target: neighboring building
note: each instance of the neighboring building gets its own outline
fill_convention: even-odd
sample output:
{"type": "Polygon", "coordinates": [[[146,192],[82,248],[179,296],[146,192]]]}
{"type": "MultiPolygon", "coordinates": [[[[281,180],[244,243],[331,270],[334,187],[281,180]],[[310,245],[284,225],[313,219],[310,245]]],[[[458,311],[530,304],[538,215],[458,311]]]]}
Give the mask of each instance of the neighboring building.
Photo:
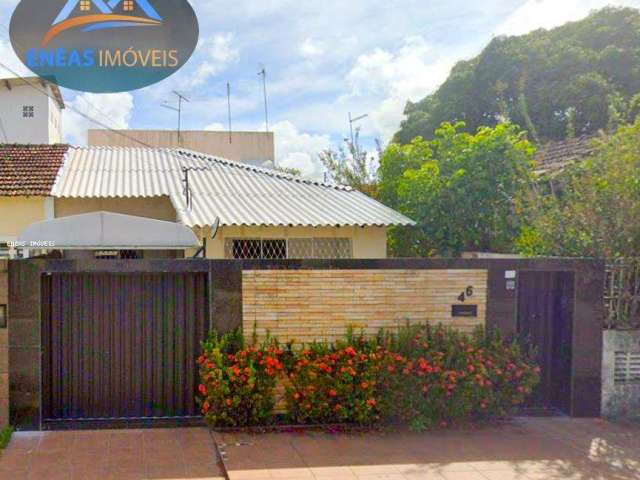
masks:
{"type": "MultiPolygon", "coordinates": [[[[387,254],[387,227],[414,224],[408,218],[351,188],[306,180],[272,170],[260,168],[183,149],[108,147],[73,147],[59,146],[55,158],[48,155],[49,169],[40,169],[44,177],[34,202],[43,207],[53,196],[53,214],[56,218],[98,211],[106,211],[181,223],[191,228],[202,242],[208,258],[385,258],[387,254]],[[58,172],[55,184],[51,180],[51,170],[58,172]]],[[[0,199],[11,212],[12,218],[24,218],[19,225],[13,221],[4,226],[4,217],[0,215],[0,228],[8,231],[7,237],[15,237],[23,227],[48,216],[23,215],[22,210],[30,207],[12,197],[0,199]]],[[[23,155],[33,155],[34,149],[41,149],[44,156],[52,146],[13,146],[9,151],[11,158],[3,163],[9,168],[23,155]]],[[[126,252],[127,258],[154,257],[163,252],[126,252]]],[[[28,192],[29,179],[24,186],[16,175],[11,191],[28,192]]],[[[185,251],[184,256],[192,256],[196,251],[185,251]]],[[[175,256],[175,252],[164,252],[164,256],[175,256]]]]}
{"type": "Polygon", "coordinates": [[[88,131],[88,146],[138,147],[145,146],[164,148],[184,148],[213,156],[241,162],[256,166],[270,168],[274,167],[275,157],[274,136],[273,132],[236,132],[208,131],[182,131],[178,137],[178,131],[156,130],[125,130],[115,131],[92,129],[88,131]]]}
{"type": "Polygon", "coordinates": [[[54,200],[51,195],[51,191],[68,149],[68,145],[38,145],[34,146],[26,145],[0,145],[0,258],[9,254],[8,242],[15,241],[22,230],[31,224],[40,221],[54,218],[54,200]]]}
{"type": "Polygon", "coordinates": [[[55,85],[47,82],[38,77],[0,79],[0,143],[9,144],[51,144],[60,143],[62,139],[61,114],[64,104],[59,88],[55,85]]]}
{"type": "Polygon", "coordinates": [[[592,154],[594,150],[594,141],[597,136],[582,136],[577,138],[571,138],[560,141],[550,142],[539,148],[535,156],[536,168],[536,173],[540,175],[554,175],[564,170],[567,166],[583,160],[592,154]]]}

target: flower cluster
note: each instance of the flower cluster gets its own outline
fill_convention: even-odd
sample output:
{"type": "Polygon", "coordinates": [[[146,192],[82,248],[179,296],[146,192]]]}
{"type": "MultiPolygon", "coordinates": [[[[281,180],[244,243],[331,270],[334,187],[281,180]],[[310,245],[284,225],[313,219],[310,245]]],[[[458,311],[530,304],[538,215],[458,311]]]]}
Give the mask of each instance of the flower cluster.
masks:
{"type": "Polygon", "coordinates": [[[471,336],[443,327],[407,326],[392,334],[382,332],[373,340],[349,333],[345,339],[334,344],[315,343],[295,350],[290,343],[283,349],[274,341],[246,347],[240,334],[211,339],[204,343],[204,353],[199,359],[201,380],[199,398],[202,410],[210,424],[217,426],[244,426],[268,424],[273,421],[276,385],[284,385],[288,421],[302,424],[349,423],[367,425],[382,421],[409,425],[412,429],[421,430],[479,419],[504,416],[523,403],[539,381],[540,371],[521,350],[517,343],[504,342],[499,336],[477,333],[471,336]]]}
{"type": "Polygon", "coordinates": [[[389,343],[384,383],[389,395],[388,401],[390,417],[419,430],[485,417],[504,416],[525,400],[539,380],[539,369],[529,362],[516,343],[505,343],[499,337],[480,334],[470,336],[442,327],[432,328],[428,326],[411,329],[412,336],[404,335],[402,341],[392,338],[389,343]]]}
{"type": "Polygon", "coordinates": [[[219,338],[215,335],[203,344],[204,352],[198,359],[201,383],[198,387],[199,399],[202,413],[210,424],[216,426],[230,426],[234,427],[269,424],[272,420],[274,405],[274,390],[276,386],[276,376],[285,370],[282,361],[284,350],[274,343],[257,346],[253,345],[245,347],[243,341],[238,334],[231,334],[219,338]]]}
{"type": "Polygon", "coordinates": [[[307,424],[338,423],[345,422],[363,424],[371,424],[381,419],[379,404],[381,392],[378,381],[384,357],[382,349],[362,340],[354,345],[343,342],[333,345],[314,344],[310,348],[300,351],[289,372],[286,393],[289,415],[294,422],[307,424]]]}

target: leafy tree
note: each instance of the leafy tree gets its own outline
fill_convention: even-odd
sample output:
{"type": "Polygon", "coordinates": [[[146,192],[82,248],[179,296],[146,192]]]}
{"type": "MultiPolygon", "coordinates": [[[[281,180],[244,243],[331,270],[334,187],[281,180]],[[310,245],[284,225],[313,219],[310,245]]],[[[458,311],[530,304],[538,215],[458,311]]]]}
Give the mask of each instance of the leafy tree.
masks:
{"type": "Polygon", "coordinates": [[[506,121],[516,124],[527,130],[531,139],[537,143],[594,133],[600,130],[613,130],[619,125],[634,120],[638,112],[640,85],[640,11],[636,9],[607,7],[581,21],[569,23],[551,30],[538,30],[522,36],[494,38],[477,58],[458,63],[452,70],[448,79],[435,93],[416,103],[408,103],[405,110],[406,118],[395,138],[396,142],[406,144],[416,137],[433,138],[433,133],[442,122],[464,121],[468,132],[475,132],[480,126],[493,126],[506,121]]]}
{"type": "Polygon", "coordinates": [[[599,257],[613,258],[638,256],[640,252],[640,120],[633,125],[622,127],[613,135],[594,141],[598,144],[592,157],[565,170],[559,180],[564,186],[558,195],[546,195],[533,191],[524,207],[530,222],[524,229],[516,242],[521,252],[530,255],[545,255],[599,257]]]}
{"type": "Polygon", "coordinates": [[[508,252],[513,250],[513,240],[520,230],[520,222],[515,208],[519,197],[529,190],[532,177],[532,158],[534,149],[517,126],[502,123],[494,128],[482,127],[474,134],[463,132],[465,125],[444,123],[435,133],[435,138],[429,142],[417,136],[409,145],[391,144],[381,157],[379,194],[381,201],[407,215],[418,223],[417,227],[393,229],[390,235],[390,249],[397,256],[455,256],[464,251],[481,251],[508,252]]]}
{"type": "MultiPolygon", "coordinates": [[[[340,146],[337,151],[328,149],[320,153],[319,158],[326,169],[331,180],[338,184],[350,186],[372,197],[377,197],[377,166],[376,157],[368,153],[361,145],[359,141],[359,130],[357,130],[353,141],[346,139],[343,146],[340,146]]],[[[381,143],[377,142],[378,153],[381,149],[380,144],[381,143]]]]}

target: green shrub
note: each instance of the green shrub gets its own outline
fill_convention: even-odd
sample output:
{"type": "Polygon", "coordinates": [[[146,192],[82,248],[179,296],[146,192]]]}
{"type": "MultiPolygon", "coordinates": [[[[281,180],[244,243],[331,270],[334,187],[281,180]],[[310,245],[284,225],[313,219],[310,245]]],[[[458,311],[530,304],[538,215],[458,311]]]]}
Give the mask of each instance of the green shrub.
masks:
{"type": "Polygon", "coordinates": [[[8,445],[11,439],[11,437],[13,433],[13,427],[9,426],[0,429],[0,450],[5,449],[8,445]]]}
{"type": "Polygon", "coordinates": [[[285,352],[274,340],[263,344],[246,346],[241,333],[236,332],[219,337],[214,334],[203,344],[203,353],[198,360],[200,367],[199,403],[203,414],[210,425],[218,427],[238,427],[270,424],[273,420],[274,396],[277,375],[285,371],[281,360],[285,352]]]}
{"type": "Polygon", "coordinates": [[[485,335],[481,332],[469,336],[452,329],[437,327],[405,327],[398,334],[387,336],[388,362],[384,381],[389,418],[395,421],[409,425],[413,430],[420,430],[483,418],[505,416],[524,401],[539,380],[539,371],[520,350],[516,343],[506,343],[497,335],[485,335]]]}
{"type": "Polygon", "coordinates": [[[404,326],[394,333],[382,332],[373,340],[349,333],[345,339],[334,344],[314,343],[295,350],[290,343],[282,349],[274,339],[259,345],[246,346],[240,332],[219,338],[215,335],[203,344],[204,354],[199,358],[201,382],[199,389],[201,410],[211,425],[237,427],[268,424],[274,421],[275,391],[279,381],[284,384],[287,416],[291,422],[303,424],[347,423],[365,425],[381,422],[404,424],[417,431],[476,420],[506,416],[525,400],[539,381],[539,370],[515,342],[504,342],[498,334],[485,335],[481,330],[470,336],[443,326],[404,326]]]}
{"type": "Polygon", "coordinates": [[[333,345],[314,344],[298,353],[290,369],[288,376],[289,381],[286,390],[287,407],[290,418],[297,423],[307,424],[340,423],[371,424],[381,419],[381,400],[382,391],[379,382],[382,366],[385,356],[383,349],[374,342],[360,337],[356,338],[349,336],[346,341],[340,341],[333,345]]]}

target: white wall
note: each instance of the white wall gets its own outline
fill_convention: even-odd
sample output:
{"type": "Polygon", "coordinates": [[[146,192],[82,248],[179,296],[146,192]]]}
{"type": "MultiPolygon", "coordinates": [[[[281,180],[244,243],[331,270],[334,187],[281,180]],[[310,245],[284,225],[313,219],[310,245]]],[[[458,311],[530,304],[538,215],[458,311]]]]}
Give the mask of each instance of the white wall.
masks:
{"type": "MultiPolygon", "coordinates": [[[[42,92],[28,85],[13,85],[9,90],[4,83],[0,81],[0,121],[3,128],[0,128],[0,143],[41,144],[60,143],[61,139],[60,112],[56,103],[42,92]],[[23,118],[23,106],[34,106],[34,118],[23,118]]],[[[37,86],[41,88],[47,88],[52,95],[50,87],[37,86]]]]}

